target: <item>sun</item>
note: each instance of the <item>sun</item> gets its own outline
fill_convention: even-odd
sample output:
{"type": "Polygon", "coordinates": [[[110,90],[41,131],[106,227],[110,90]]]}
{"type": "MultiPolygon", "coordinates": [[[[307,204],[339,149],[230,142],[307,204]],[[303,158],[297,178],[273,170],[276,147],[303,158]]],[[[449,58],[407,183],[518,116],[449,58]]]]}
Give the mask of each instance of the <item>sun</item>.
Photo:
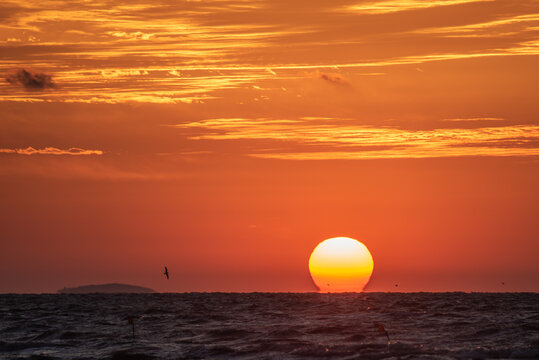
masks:
{"type": "Polygon", "coordinates": [[[346,237],[335,237],[323,241],[316,246],[311,255],[309,261],[309,269],[313,280],[321,292],[361,292],[370,280],[374,265],[372,256],[366,246],[360,242],[354,239],[346,237]]]}

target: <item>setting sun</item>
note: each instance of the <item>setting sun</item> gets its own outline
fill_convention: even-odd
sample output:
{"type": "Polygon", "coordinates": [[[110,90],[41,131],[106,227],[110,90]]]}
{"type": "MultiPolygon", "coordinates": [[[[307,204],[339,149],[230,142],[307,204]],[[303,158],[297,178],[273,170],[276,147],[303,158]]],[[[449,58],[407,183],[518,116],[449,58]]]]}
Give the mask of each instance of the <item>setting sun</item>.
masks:
{"type": "Polygon", "coordinates": [[[358,292],[362,291],[369,281],[373,270],[373,259],[367,247],[357,240],[345,237],[337,237],[325,240],[319,244],[313,251],[309,260],[309,269],[313,280],[321,292],[358,292]]]}

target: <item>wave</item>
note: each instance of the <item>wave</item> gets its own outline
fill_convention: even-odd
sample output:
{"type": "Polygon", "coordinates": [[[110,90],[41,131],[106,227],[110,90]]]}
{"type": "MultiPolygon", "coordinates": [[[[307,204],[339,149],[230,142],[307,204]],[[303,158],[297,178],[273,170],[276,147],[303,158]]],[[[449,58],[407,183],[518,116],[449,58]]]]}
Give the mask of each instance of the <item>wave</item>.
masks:
{"type": "Polygon", "coordinates": [[[363,359],[419,358],[468,359],[504,358],[508,359],[539,358],[539,294],[528,293],[512,294],[451,293],[439,294],[424,293],[406,294],[363,293],[359,294],[263,294],[190,293],[183,294],[0,295],[0,359],[229,359],[300,359],[304,358],[363,359]],[[387,336],[378,329],[383,323],[387,336]]]}

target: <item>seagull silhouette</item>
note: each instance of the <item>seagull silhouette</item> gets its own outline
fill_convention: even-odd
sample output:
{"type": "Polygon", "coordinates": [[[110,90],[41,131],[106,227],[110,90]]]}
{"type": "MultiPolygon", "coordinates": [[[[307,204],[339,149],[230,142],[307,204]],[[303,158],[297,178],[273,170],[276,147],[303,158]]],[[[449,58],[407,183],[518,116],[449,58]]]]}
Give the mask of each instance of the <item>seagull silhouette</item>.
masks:
{"type": "Polygon", "coordinates": [[[164,274],[165,275],[168,280],[169,278],[169,274],[168,269],[165,265],[165,269],[164,274]]]}

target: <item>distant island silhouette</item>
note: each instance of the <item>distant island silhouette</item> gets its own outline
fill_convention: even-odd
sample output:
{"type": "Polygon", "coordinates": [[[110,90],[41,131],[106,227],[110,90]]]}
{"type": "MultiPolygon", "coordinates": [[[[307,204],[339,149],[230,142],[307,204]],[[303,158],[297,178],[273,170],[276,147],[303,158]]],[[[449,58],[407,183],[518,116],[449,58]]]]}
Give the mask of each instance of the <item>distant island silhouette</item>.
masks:
{"type": "Polygon", "coordinates": [[[152,289],[144,287],[126,284],[114,283],[109,284],[87,285],[69,288],[65,287],[57,291],[58,293],[63,294],[78,294],[101,293],[152,293],[156,292],[152,289]]]}

